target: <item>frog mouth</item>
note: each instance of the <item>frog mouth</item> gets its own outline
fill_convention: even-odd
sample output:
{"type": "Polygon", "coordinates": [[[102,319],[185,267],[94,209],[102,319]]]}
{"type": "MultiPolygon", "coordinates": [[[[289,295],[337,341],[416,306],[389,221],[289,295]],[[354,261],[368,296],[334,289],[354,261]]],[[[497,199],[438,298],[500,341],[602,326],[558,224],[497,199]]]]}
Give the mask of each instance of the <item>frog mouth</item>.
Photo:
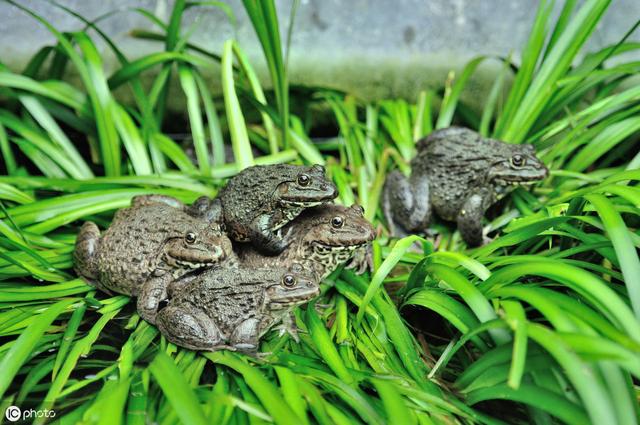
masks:
{"type": "Polygon", "coordinates": [[[272,300],[268,303],[271,309],[276,310],[285,309],[294,306],[302,304],[313,298],[319,294],[319,290],[317,289],[300,295],[286,299],[272,300]]]}
{"type": "Polygon", "coordinates": [[[350,252],[355,250],[365,245],[368,242],[364,242],[350,245],[340,245],[338,246],[325,244],[320,242],[314,242],[313,244],[315,252],[319,254],[326,254],[346,252],[350,252]]]}
{"type": "Polygon", "coordinates": [[[278,310],[283,309],[301,304],[302,304],[313,297],[302,297],[288,300],[274,301],[270,301],[270,308],[274,310],[278,310]]]}
{"type": "Polygon", "coordinates": [[[179,266],[192,269],[197,269],[205,267],[214,265],[216,261],[204,262],[196,262],[180,261],[180,260],[175,263],[179,266]]]}
{"type": "Polygon", "coordinates": [[[535,184],[539,180],[514,180],[498,179],[494,179],[494,181],[497,185],[502,186],[526,186],[535,184]]]}
{"type": "Polygon", "coordinates": [[[282,199],[280,203],[286,206],[295,207],[299,207],[308,208],[317,206],[322,204],[322,202],[318,201],[299,201],[282,199]]]}

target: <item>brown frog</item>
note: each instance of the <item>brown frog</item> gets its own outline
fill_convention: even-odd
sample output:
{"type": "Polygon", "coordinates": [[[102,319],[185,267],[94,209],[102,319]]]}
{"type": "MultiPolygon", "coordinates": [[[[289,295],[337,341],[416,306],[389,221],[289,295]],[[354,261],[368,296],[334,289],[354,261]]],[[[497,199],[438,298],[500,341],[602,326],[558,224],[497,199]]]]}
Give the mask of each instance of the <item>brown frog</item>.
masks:
{"type": "Polygon", "coordinates": [[[318,284],[302,268],[295,266],[289,270],[281,268],[258,269],[251,267],[212,269],[206,270],[192,278],[186,285],[181,285],[177,291],[171,286],[169,290],[170,298],[169,304],[158,313],[157,325],[162,334],[171,342],[190,349],[213,351],[221,349],[228,349],[252,352],[257,348],[259,340],[273,325],[287,317],[289,312],[296,306],[307,302],[319,294],[318,284]]]}
{"type": "Polygon", "coordinates": [[[101,235],[97,226],[91,222],[84,223],[77,238],[74,254],[75,269],[84,280],[100,289],[138,297],[137,308],[140,316],[153,324],[159,303],[167,297],[166,288],[170,282],[194,270],[209,267],[221,262],[232,253],[231,242],[216,224],[195,218],[185,212],[183,203],[174,198],[158,195],[144,195],[134,197],[130,208],[119,210],[109,228],[101,235]]]}
{"type": "Polygon", "coordinates": [[[286,230],[291,236],[292,242],[279,256],[265,257],[251,247],[242,247],[238,249],[238,257],[245,266],[264,267],[290,267],[296,263],[301,264],[305,269],[313,270],[316,280],[320,282],[340,265],[351,259],[357,251],[365,248],[375,237],[373,226],[364,217],[364,209],[358,205],[347,207],[331,204],[305,210],[287,226],[286,230]]]}
{"type": "Polygon", "coordinates": [[[238,242],[250,242],[258,250],[268,255],[275,255],[285,249],[292,238],[282,236],[279,230],[301,213],[304,209],[332,201],[337,195],[337,190],[334,184],[325,177],[325,168],[319,165],[307,166],[281,164],[248,167],[230,179],[220,191],[215,200],[200,198],[189,210],[190,214],[210,220],[216,220],[217,215],[223,215],[229,237],[238,242]]]}

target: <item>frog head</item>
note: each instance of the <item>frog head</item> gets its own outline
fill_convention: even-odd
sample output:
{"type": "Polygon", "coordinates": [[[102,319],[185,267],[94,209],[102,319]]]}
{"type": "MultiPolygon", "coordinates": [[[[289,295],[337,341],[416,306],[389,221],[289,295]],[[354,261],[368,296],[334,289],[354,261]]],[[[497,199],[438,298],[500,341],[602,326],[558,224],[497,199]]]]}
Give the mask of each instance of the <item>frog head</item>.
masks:
{"type": "Polygon", "coordinates": [[[548,175],[548,169],[536,155],[535,148],[529,144],[518,145],[499,142],[499,144],[494,144],[495,148],[494,150],[495,154],[488,170],[487,179],[495,188],[498,194],[505,191],[511,186],[531,184],[543,179],[548,175]]]}
{"type": "Polygon", "coordinates": [[[294,224],[298,227],[295,232],[300,235],[302,251],[300,255],[304,258],[310,260],[319,265],[328,273],[334,270],[340,264],[349,260],[357,249],[371,242],[375,237],[374,228],[364,216],[364,210],[359,204],[348,207],[332,204],[306,210],[294,224]]]}
{"type": "Polygon", "coordinates": [[[548,176],[548,170],[536,155],[533,145],[519,145],[482,137],[479,133],[466,128],[451,127],[434,131],[429,137],[419,142],[421,148],[428,153],[426,168],[429,175],[431,190],[435,192],[446,192],[441,194],[445,199],[447,194],[454,196],[459,190],[480,187],[492,187],[499,198],[517,185],[533,183],[548,176]]]}
{"type": "Polygon", "coordinates": [[[279,279],[277,283],[266,288],[266,294],[269,310],[283,310],[306,303],[319,294],[319,284],[312,278],[312,274],[304,270],[302,266],[298,263],[294,263],[290,268],[283,273],[279,273],[279,279]]]}
{"type": "Polygon", "coordinates": [[[299,208],[306,208],[330,201],[336,198],[338,194],[336,186],[325,177],[325,170],[323,166],[317,164],[309,167],[286,165],[282,165],[283,169],[283,181],[276,188],[275,195],[280,205],[294,209],[299,208]]]}
{"type": "Polygon", "coordinates": [[[189,229],[180,235],[172,238],[166,243],[164,251],[165,255],[165,259],[169,265],[181,268],[186,268],[197,269],[215,264],[226,258],[232,251],[231,241],[229,239],[219,226],[213,225],[209,225],[198,229],[194,228],[189,229]]]}

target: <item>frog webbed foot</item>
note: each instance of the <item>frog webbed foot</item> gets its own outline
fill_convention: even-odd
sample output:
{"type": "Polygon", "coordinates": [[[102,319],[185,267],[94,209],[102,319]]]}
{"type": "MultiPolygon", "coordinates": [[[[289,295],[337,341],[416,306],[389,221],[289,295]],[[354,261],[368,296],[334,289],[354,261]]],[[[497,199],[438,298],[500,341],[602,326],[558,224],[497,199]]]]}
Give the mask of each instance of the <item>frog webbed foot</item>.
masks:
{"type": "Polygon", "coordinates": [[[356,274],[360,275],[368,271],[373,271],[373,254],[371,245],[366,245],[355,250],[354,255],[350,261],[345,268],[354,270],[356,274]]]}
{"type": "Polygon", "coordinates": [[[181,201],[173,197],[166,195],[153,194],[151,195],[138,195],[133,197],[131,201],[131,206],[135,207],[151,205],[158,204],[165,204],[178,209],[182,209],[186,207],[181,201]]]}
{"type": "Polygon", "coordinates": [[[282,320],[282,323],[272,328],[278,332],[278,336],[281,337],[286,334],[289,334],[296,343],[300,343],[299,333],[304,331],[297,327],[294,313],[290,311],[290,313],[284,316],[282,320]]]}
{"type": "Polygon", "coordinates": [[[189,349],[215,351],[221,349],[232,349],[232,347],[228,347],[223,344],[221,333],[215,324],[207,315],[200,311],[189,311],[177,306],[168,306],[159,311],[157,315],[157,325],[161,333],[171,342],[175,344],[189,349]]]}
{"type": "Polygon", "coordinates": [[[291,242],[285,234],[285,238],[281,238],[278,234],[271,229],[271,220],[269,216],[260,216],[251,224],[249,231],[249,238],[255,248],[264,254],[273,256],[281,253],[287,246],[291,242]]]}
{"type": "Polygon", "coordinates": [[[294,231],[294,227],[292,226],[286,226],[286,227],[279,230],[277,236],[282,240],[282,244],[283,244],[285,248],[294,241],[296,237],[296,233],[294,231]]]}

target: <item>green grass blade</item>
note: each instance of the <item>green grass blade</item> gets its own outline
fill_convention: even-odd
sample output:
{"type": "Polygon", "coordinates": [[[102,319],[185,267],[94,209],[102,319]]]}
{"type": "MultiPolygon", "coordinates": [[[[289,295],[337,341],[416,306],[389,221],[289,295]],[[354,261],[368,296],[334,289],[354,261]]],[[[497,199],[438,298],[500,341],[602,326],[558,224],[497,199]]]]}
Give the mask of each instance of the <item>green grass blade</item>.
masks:
{"type": "Polygon", "coordinates": [[[483,55],[472,60],[465,66],[460,75],[451,88],[445,91],[445,95],[441,107],[436,124],[436,129],[444,128],[450,126],[452,121],[453,117],[460,95],[468,80],[478,66],[485,58],[483,55]]]}
{"type": "Polygon", "coordinates": [[[168,137],[161,133],[153,133],[150,138],[151,143],[153,144],[170,160],[183,172],[187,174],[197,174],[198,171],[184,151],[178,144],[168,137]]]}
{"type": "MultiPolygon", "coordinates": [[[[261,87],[257,76],[244,52],[237,43],[233,43],[233,50],[235,55],[238,60],[239,66],[246,76],[254,96],[259,103],[266,105],[267,103],[266,98],[261,87]]],[[[267,112],[261,110],[261,114],[265,130],[269,141],[270,151],[273,154],[279,152],[278,143],[276,134],[274,128],[273,122],[267,112]]]]}
{"type": "Polygon", "coordinates": [[[37,99],[31,96],[22,95],[19,99],[25,107],[39,124],[44,128],[50,137],[74,163],[80,174],[79,178],[92,178],[93,174],[86,163],[70,140],[43,106],[39,103],[37,99]]]}
{"type": "Polygon", "coordinates": [[[174,361],[160,350],[149,366],[149,370],[171,404],[181,423],[188,425],[206,425],[207,421],[197,398],[179,369],[175,365],[174,361]]]}
{"type": "Polygon", "coordinates": [[[236,94],[232,63],[233,61],[233,40],[228,40],[224,45],[221,74],[224,97],[227,119],[231,136],[233,150],[238,170],[254,165],[254,160],[250,145],[243,114],[236,94]]]}
{"type": "Polygon", "coordinates": [[[416,419],[409,410],[400,394],[391,383],[380,379],[376,379],[372,381],[383,402],[387,416],[388,423],[394,423],[411,425],[417,423],[416,419]]]}
{"type": "Polygon", "coordinates": [[[0,124],[0,153],[2,154],[2,158],[8,174],[12,176],[16,172],[18,167],[12,150],[9,141],[4,125],[0,124]]]}
{"type": "Polygon", "coordinates": [[[624,278],[632,308],[638,321],[640,322],[640,261],[638,257],[636,249],[632,241],[627,228],[621,216],[613,207],[607,198],[602,195],[596,194],[585,196],[594,206],[602,219],[606,230],[612,242],[617,255],[624,278]]]}
{"type": "Polygon", "coordinates": [[[284,149],[289,148],[288,138],[289,134],[289,103],[288,82],[286,70],[284,65],[278,20],[275,8],[275,4],[273,0],[266,0],[259,2],[248,0],[242,0],[245,10],[250,18],[263,50],[271,78],[281,118],[281,123],[282,145],[284,149]]]}
{"type": "Polygon", "coordinates": [[[493,136],[503,140],[505,128],[510,125],[534,76],[534,73],[546,39],[548,31],[548,24],[553,8],[553,1],[543,0],[539,4],[534,23],[532,26],[527,44],[523,50],[523,57],[521,65],[516,75],[503,111],[498,118],[493,136]]]}
{"type": "Polygon", "coordinates": [[[573,18],[548,55],[526,92],[511,122],[502,135],[503,139],[518,143],[525,139],[528,132],[547,102],[555,86],[556,81],[565,73],[577,53],[594,29],[596,24],[609,5],[610,0],[590,0],[585,2],[573,18]]]}
{"type": "Polygon", "coordinates": [[[53,304],[37,316],[38,320],[34,320],[28,328],[21,334],[8,351],[2,358],[0,362],[0,367],[3,372],[0,376],[0,398],[4,395],[16,374],[38,344],[42,336],[54,320],[77,300],[72,299],[66,299],[53,304]]]}
{"type": "Polygon", "coordinates": [[[211,94],[203,77],[198,73],[194,73],[194,75],[203,103],[208,124],[212,148],[213,162],[213,166],[219,166],[225,163],[225,152],[224,141],[218,115],[211,94]]]}
{"type": "Polygon", "coordinates": [[[152,174],[153,170],[145,143],[136,125],[124,108],[113,101],[107,105],[107,109],[120,136],[123,144],[127,152],[130,161],[136,174],[141,175],[147,175],[152,174]]]}
{"type": "Polygon", "coordinates": [[[116,71],[108,80],[108,84],[111,90],[113,90],[135,78],[148,69],[160,64],[168,63],[177,63],[181,65],[205,66],[209,64],[197,57],[178,52],[167,51],[149,54],[142,57],[134,61],[128,63],[116,71]]]}
{"type": "Polygon", "coordinates": [[[202,120],[202,112],[200,107],[197,87],[194,75],[197,71],[185,65],[178,66],[178,73],[181,85],[187,99],[187,108],[193,141],[199,168],[201,173],[206,176],[210,176],[209,156],[209,152],[205,138],[203,121],[202,120]]]}
{"type": "Polygon", "coordinates": [[[524,371],[527,354],[526,316],[523,307],[519,303],[512,301],[503,301],[502,305],[505,311],[505,318],[507,322],[514,331],[514,336],[512,360],[511,367],[509,371],[508,386],[516,390],[520,387],[524,371]]]}
{"type": "Polygon", "coordinates": [[[241,360],[233,354],[224,352],[205,353],[205,357],[213,362],[224,365],[240,373],[247,384],[256,395],[272,418],[276,424],[288,424],[301,423],[301,421],[289,406],[285,403],[276,386],[265,378],[259,371],[241,360]]]}
{"type": "Polygon", "coordinates": [[[487,388],[479,389],[472,392],[467,395],[469,404],[474,404],[484,400],[501,399],[516,401],[532,405],[549,413],[557,417],[568,424],[577,425],[589,423],[589,419],[582,410],[581,407],[559,396],[554,392],[528,385],[522,385],[517,391],[505,385],[497,385],[487,388]]]}

